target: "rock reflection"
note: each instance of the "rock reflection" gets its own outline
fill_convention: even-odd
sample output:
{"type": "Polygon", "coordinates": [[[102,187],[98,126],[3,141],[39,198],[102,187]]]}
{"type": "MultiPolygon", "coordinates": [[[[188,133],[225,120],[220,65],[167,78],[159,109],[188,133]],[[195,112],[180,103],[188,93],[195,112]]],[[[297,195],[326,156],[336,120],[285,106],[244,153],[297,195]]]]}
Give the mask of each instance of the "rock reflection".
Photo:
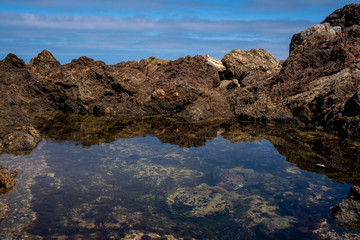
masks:
{"type": "Polygon", "coordinates": [[[121,138],[132,138],[151,135],[157,137],[161,142],[173,144],[186,148],[204,146],[207,141],[215,138],[219,134],[226,139],[234,143],[259,141],[264,139],[269,140],[286,159],[301,169],[326,175],[334,182],[360,185],[360,143],[349,139],[343,139],[322,132],[301,130],[292,125],[276,124],[265,124],[245,122],[238,122],[224,118],[216,118],[205,121],[189,122],[176,118],[161,116],[139,116],[127,115],[115,117],[98,117],[73,115],[58,113],[39,119],[35,124],[36,128],[40,130],[42,137],[59,141],[70,141],[87,146],[103,143],[109,143],[121,138]]]}

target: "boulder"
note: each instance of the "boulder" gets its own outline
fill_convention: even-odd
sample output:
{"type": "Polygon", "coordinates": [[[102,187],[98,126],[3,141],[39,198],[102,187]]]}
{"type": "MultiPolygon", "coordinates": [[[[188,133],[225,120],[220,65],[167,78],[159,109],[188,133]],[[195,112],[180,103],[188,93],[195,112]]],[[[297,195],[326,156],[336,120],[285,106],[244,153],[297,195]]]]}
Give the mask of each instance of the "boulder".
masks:
{"type": "Polygon", "coordinates": [[[246,51],[237,49],[235,49],[225,55],[222,60],[223,65],[227,68],[226,73],[225,72],[226,79],[237,79],[240,81],[252,72],[257,71],[262,71],[268,73],[272,73],[276,72],[280,70],[280,65],[276,58],[265,50],[263,49],[251,49],[250,51],[246,51]]]}
{"type": "Polygon", "coordinates": [[[325,23],[321,24],[317,24],[310,27],[298,33],[294,34],[291,40],[289,51],[290,54],[300,45],[307,39],[311,36],[322,35],[326,36],[325,35],[329,38],[330,38],[340,33],[341,33],[341,27],[339,26],[332,26],[328,23],[325,23]]]}
{"type": "Polygon", "coordinates": [[[344,200],[333,207],[331,209],[331,214],[334,218],[339,224],[340,225],[348,228],[355,231],[359,231],[360,229],[360,200],[359,195],[360,197],[360,187],[356,186],[353,186],[350,191],[350,193],[348,197],[348,199],[344,200]]]}
{"type": "Polygon", "coordinates": [[[36,129],[34,127],[30,126],[22,126],[24,127],[19,127],[15,129],[15,130],[3,137],[2,142],[3,148],[8,151],[22,151],[31,150],[35,148],[39,142],[40,140],[40,136],[36,129]]]}

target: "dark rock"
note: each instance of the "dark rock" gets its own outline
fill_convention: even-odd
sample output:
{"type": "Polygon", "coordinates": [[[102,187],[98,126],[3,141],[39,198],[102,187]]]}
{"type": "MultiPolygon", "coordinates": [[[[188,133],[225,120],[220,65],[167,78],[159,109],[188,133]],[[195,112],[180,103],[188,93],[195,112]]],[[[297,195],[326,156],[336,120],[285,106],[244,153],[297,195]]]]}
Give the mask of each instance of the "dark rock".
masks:
{"type": "Polygon", "coordinates": [[[331,208],[331,213],[334,218],[340,225],[348,228],[355,231],[359,231],[360,229],[360,203],[359,198],[360,194],[359,187],[357,186],[353,186],[350,191],[349,198],[339,203],[335,206],[331,208]]]}
{"type": "Polygon", "coordinates": [[[332,14],[325,18],[325,20],[321,23],[330,23],[332,27],[333,26],[341,26],[343,29],[355,25],[360,25],[360,4],[350,4],[340,9],[335,10],[332,14]]]}

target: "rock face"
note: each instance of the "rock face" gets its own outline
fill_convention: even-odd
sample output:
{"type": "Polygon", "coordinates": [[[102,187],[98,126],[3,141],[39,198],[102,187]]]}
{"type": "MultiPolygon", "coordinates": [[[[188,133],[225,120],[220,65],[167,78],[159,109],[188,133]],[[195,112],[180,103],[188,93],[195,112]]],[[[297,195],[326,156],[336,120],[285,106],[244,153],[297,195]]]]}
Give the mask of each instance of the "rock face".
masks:
{"type": "Polygon", "coordinates": [[[360,187],[358,186],[353,186],[350,190],[350,195],[349,193],[348,199],[342,201],[335,206],[331,208],[331,213],[335,220],[342,226],[343,226],[347,227],[352,230],[359,231],[360,229],[360,187]]]}
{"type": "Polygon", "coordinates": [[[343,136],[358,138],[360,130],[358,109],[359,107],[357,99],[360,79],[358,75],[360,54],[360,27],[354,19],[349,17],[358,12],[360,8],[359,4],[353,4],[338,10],[324,21],[330,21],[332,26],[339,25],[343,28],[341,33],[336,35],[331,34],[327,31],[320,31],[316,34],[309,35],[303,42],[294,49],[286,61],[278,76],[275,77],[275,83],[272,87],[272,95],[278,99],[285,99],[284,105],[286,106],[301,125],[334,132],[343,136]],[[338,22],[334,20],[334,15],[343,16],[338,22]]]}
{"type": "Polygon", "coordinates": [[[249,51],[247,51],[236,49],[230,52],[223,57],[222,62],[226,69],[226,79],[237,79],[240,81],[252,72],[257,71],[261,71],[269,73],[273,73],[279,71],[280,67],[279,63],[275,57],[263,49],[252,49],[249,51]]]}
{"type": "Polygon", "coordinates": [[[296,47],[300,45],[311,36],[313,38],[317,36],[321,36],[322,37],[327,36],[328,38],[329,39],[340,33],[341,33],[341,27],[339,26],[331,26],[330,23],[322,23],[324,24],[320,24],[314,25],[296,34],[294,34],[291,40],[289,51],[290,51],[290,55],[296,48],[296,47]]]}

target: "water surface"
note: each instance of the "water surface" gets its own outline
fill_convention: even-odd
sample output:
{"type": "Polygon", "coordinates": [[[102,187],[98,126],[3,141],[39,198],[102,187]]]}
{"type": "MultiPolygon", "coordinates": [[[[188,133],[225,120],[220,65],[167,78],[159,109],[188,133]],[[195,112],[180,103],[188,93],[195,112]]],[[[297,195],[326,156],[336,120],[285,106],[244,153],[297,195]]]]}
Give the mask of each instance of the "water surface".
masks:
{"type": "Polygon", "coordinates": [[[358,184],[358,172],[350,170],[359,165],[359,149],[357,143],[316,132],[305,132],[289,126],[264,125],[245,123],[229,123],[223,119],[190,124],[177,119],[158,117],[138,117],[102,118],[56,115],[38,123],[44,139],[29,156],[19,156],[7,154],[0,155],[1,164],[10,168],[17,168],[20,172],[16,180],[16,188],[0,198],[9,203],[11,209],[7,218],[0,223],[0,239],[135,239],[180,239],[322,239],[358,237],[357,233],[339,226],[330,215],[329,209],[347,197],[351,184],[358,184]]]}

